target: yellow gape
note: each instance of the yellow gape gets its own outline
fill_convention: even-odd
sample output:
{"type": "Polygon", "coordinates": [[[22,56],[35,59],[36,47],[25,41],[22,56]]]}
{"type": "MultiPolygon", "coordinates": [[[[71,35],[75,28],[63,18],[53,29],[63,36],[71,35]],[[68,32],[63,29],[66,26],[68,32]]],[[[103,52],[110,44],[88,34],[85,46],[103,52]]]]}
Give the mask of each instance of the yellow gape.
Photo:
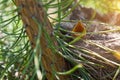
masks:
{"type": "Polygon", "coordinates": [[[70,42],[68,43],[71,44],[75,43],[75,42],[80,40],[80,39],[86,35],[86,30],[83,24],[79,21],[78,21],[73,28],[72,33],[73,31],[73,37],[75,37],[75,39],[74,39],[70,42]]]}

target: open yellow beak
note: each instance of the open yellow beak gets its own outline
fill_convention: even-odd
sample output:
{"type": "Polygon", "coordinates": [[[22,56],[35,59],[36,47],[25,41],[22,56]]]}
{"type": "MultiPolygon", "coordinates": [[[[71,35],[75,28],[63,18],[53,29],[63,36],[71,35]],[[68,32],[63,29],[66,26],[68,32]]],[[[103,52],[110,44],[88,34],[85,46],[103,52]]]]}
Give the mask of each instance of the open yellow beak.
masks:
{"type": "Polygon", "coordinates": [[[75,24],[75,25],[72,30],[72,31],[77,33],[73,34],[74,37],[79,37],[77,36],[83,35],[80,37],[84,37],[86,34],[86,30],[83,24],[79,21],[75,24]],[[85,33],[84,34],[84,35],[81,34],[85,33]]]}
{"type": "Polygon", "coordinates": [[[74,40],[73,40],[68,44],[72,44],[78,41],[86,35],[86,30],[82,23],[80,21],[78,22],[77,23],[73,28],[72,32],[76,32],[71,36],[75,37],[74,40]]]}

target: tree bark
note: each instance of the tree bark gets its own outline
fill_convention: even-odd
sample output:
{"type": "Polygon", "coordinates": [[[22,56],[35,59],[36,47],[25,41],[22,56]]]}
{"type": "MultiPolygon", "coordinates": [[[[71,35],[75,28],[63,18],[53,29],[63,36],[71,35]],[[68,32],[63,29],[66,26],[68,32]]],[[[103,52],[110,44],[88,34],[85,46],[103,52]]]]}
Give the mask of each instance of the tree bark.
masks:
{"type": "MultiPolygon", "coordinates": [[[[27,35],[28,36],[31,43],[32,48],[34,49],[36,46],[36,41],[35,39],[38,34],[39,34],[39,30],[38,26],[39,27],[37,23],[32,19],[34,18],[43,26],[45,27],[42,27],[46,30],[49,35],[50,36],[53,31],[53,29],[47,17],[46,18],[46,14],[43,8],[42,3],[38,2],[36,1],[38,0],[15,0],[16,6],[17,6],[19,11],[18,12],[22,19],[23,23],[24,24],[26,29],[27,35]]],[[[46,40],[44,32],[42,32],[42,34],[40,38],[40,45],[42,48],[42,62],[44,67],[46,71],[46,75],[48,80],[56,80],[55,74],[54,76],[53,73],[53,68],[56,71],[63,71],[66,67],[66,62],[65,64],[64,58],[57,54],[53,54],[52,50],[48,46],[48,44],[46,40]]],[[[66,80],[64,79],[68,80],[68,77],[64,76],[59,76],[60,78],[60,80],[66,80]]],[[[56,43],[55,39],[52,36],[52,41],[54,41],[54,43],[56,43]]],[[[39,55],[41,53],[35,53],[39,55]]],[[[56,45],[56,44],[53,45],[57,46],[56,45]]],[[[39,52],[38,50],[37,52],[39,52]]]]}

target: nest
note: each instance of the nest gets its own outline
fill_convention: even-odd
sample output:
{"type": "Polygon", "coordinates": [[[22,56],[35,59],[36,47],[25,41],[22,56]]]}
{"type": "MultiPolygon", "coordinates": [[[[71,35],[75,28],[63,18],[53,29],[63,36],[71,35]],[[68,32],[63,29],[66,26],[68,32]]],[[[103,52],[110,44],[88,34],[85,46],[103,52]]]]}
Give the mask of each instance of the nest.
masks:
{"type": "MultiPolygon", "coordinates": [[[[86,71],[90,76],[91,79],[100,80],[115,80],[113,79],[119,80],[120,78],[119,70],[120,60],[120,27],[118,26],[112,26],[107,24],[94,21],[92,22],[85,23],[86,25],[85,27],[87,32],[85,36],[78,41],[74,43],[71,45],[67,45],[67,48],[69,53],[67,53],[63,51],[64,55],[68,58],[72,60],[77,64],[82,64],[84,67],[86,71]]],[[[61,23],[62,29],[69,29],[69,32],[72,28],[72,26],[76,23],[72,23],[66,22],[65,23],[61,23]],[[67,28],[68,26],[69,28],[67,28]],[[70,24],[70,27],[69,26],[70,24]]],[[[68,40],[62,37],[67,34],[67,32],[60,37],[66,42],[64,43],[68,43],[73,40],[74,36],[73,38],[67,38],[71,40],[68,40]]],[[[81,72],[78,70],[75,74],[79,76],[81,76],[81,72]]],[[[79,80],[78,78],[75,80],[79,80]]],[[[69,33],[70,35],[70,32],[69,33]]]]}

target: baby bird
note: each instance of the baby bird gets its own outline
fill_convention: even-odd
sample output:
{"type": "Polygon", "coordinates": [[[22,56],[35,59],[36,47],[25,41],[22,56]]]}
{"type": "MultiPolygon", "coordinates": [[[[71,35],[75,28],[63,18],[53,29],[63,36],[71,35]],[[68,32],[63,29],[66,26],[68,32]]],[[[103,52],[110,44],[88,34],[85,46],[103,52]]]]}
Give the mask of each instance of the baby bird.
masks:
{"type": "Polygon", "coordinates": [[[61,29],[61,33],[68,37],[69,37],[67,41],[69,40],[70,41],[69,44],[72,44],[78,41],[86,35],[86,31],[85,27],[81,21],[78,21],[76,24],[72,23],[61,23],[60,25],[61,29]]]}

